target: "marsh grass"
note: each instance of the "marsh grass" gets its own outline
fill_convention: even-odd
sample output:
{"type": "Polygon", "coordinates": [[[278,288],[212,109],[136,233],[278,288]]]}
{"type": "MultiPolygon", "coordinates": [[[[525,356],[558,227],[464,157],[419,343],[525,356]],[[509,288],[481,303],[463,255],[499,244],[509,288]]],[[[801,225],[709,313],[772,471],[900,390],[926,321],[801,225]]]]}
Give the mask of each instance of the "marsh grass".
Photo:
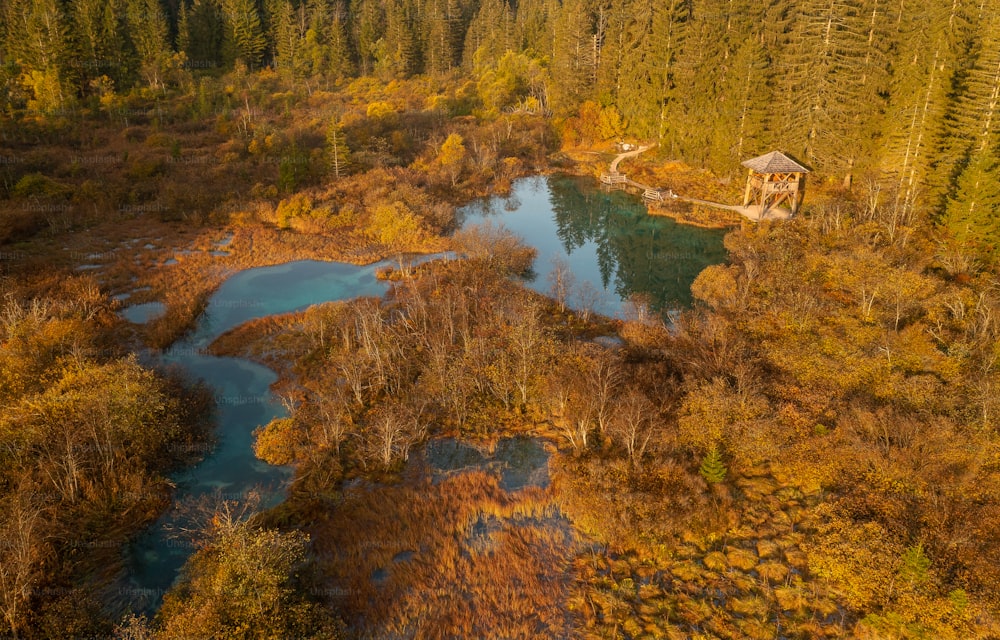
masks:
{"type": "Polygon", "coordinates": [[[739,489],[727,499],[710,499],[699,485],[704,483],[690,471],[673,470],[670,489],[663,488],[664,504],[658,517],[644,512],[652,496],[629,490],[627,478],[610,470],[557,456],[553,471],[563,510],[574,524],[608,544],[579,553],[571,563],[574,579],[569,604],[580,616],[584,637],[609,638],[623,631],[636,638],[692,638],[849,637],[852,624],[822,582],[809,575],[804,565],[806,556],[801,547],[811,529],[808,514],[818,500],[806,497],[794,487],[782,486],[762,468],[736,481],[739,489]],[[788,512],[799,510],[795,524],[788,512]]]}
{"type": "Polygon", "coordinates": [[[484,637],[527,638],[568,636],[572,616],[563,603],[569,589],[567,567],[578,545],[570,528],[562,521],[551,491],[530,487],[512,494],[501,490],[496,475],[481,471],[469,471],[449,476],[434,485],[425,480],[389,486],[363,485],[344,491],[343,500],[311,528],[320,566],[334,593],[342,595],[336,602],[358,637],[413,637],[417,638],[484,637]]]}

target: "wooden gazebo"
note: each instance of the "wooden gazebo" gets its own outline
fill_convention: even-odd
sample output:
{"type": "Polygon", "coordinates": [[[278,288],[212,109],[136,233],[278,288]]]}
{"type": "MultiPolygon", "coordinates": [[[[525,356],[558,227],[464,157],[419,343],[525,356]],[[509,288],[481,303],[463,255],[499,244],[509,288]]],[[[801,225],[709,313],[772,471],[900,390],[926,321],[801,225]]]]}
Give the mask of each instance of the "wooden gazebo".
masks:
{"type": "Polygon", "coordinates": [[[804,176],[810,171],[779,151],[773,151],[767,154],[742,162],[749,171],[743,206],[759,207],[759,214],[762,219],[765,212],[786,202],[793,215],[797,212],[803,192],[804,176]]]}

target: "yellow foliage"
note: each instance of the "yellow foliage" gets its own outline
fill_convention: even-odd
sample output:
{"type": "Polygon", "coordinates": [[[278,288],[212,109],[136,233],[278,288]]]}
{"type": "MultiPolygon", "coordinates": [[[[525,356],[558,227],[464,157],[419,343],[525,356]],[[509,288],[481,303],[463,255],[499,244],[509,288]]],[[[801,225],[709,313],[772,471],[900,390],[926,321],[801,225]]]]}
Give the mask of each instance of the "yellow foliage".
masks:
{"type": "Polygon", "coordinates": [[[304,436],[291,418],[276,418],[255,431],[254,452],[258,458],[272,465],[289,465],[295,461],[298,449],[304,436]]]}
{"type": "Polygon", "coordinates": [[[366,110],[367,117],[375,119],[381,119],[396,113],[396,108],[391,103],[383,101],[377,101],[369,104],[366,110]]]}
{"type": "Polygon", "coordinates": [[[398,201],[387,204],[381,204],[376,207],[370,219],[368,233],[369,237],[396,251],[411,248],[418,248],[425,238],[426,234],[419,219],[404,203],[398,201]]]}

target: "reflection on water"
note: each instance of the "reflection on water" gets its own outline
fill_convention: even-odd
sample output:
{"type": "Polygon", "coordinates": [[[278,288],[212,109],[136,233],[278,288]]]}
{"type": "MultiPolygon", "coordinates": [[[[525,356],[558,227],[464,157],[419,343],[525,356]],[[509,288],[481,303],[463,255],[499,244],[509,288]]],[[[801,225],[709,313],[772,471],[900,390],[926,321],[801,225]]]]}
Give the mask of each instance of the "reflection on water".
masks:
{"type": "Polygon", "coordinates": [[[575,306],[586,304],[607,315],[619,315],[625,302],[636,293],[647,298],[656,311],[691,305],[690,285],[701,270],[710,265],[725,262],[727,257],[722,240],[725,232],[679,224],[670,218],[650,216],[640,198],[621,192],[605,192],[593,179],[568,176],[526,178],[516,181],[509,196],[481,200],[460,210],[459,219],[464,226],[490,220],[501,223],[539,251],[534,270],[536,275],[528,285],[547,295],[551,290],[550,275],[559,260],[568,267],[576,283],[576,297],[570,301],[575,306]]]}
{"type": "MultiPolygon", "coordinates": [[[[120,312],[121,316],[130,322],[137,324],[143,324],[163,314],[166,310],[166,306],[162,302],[154,301],[127,307],[120,312]]],[[[124,294],[127,298],[130,294],[124,294]]]]}
{"type": "Polygon", "coordinates": [[[544,488],[549,485],[548,466],[549,455],[540,439],[525,437],[513,437],[499,440],[492,455],[487,456],[471,445],[452,438],[436,439],[427,443],[423,453],[434,480],[438,481],[452,474],[478,470],[496,473],[499,477],[499,486],[505,491],[514,492],[530,486],[544,488]]]}

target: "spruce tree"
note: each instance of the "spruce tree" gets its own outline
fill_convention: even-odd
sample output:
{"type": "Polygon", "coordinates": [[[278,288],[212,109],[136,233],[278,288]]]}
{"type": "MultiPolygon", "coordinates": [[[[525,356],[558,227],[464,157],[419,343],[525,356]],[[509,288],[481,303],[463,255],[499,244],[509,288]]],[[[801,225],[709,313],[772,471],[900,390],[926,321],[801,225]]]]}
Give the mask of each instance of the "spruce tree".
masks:
{"type": "Polygon", "coordinates": [[[375,70],[385,78],[405,77],[418,71],[419,67],[419,49],[418,34],[414,33],[418,25],[416,18],[416,8],[411,0],[392,0],[385,5],[385,31],[375,44],[375,70]]]}
{"type": "MultiPolygon", "coordinates": [[[[681,94],[675,83],[676,62],[684,41],[689,13],[687,6],[682,0],[633,0],[629,9],[631,17],[624,36],[611,34],[612,39],[622,39],[624,43],[620,60],[615,52],[609,53],[621,67],[617,77],[614,101],[629,124],[631,133],[640,137],[657,139],[662,143],[672,127],[670,117],[675,108],[674,101],[681,94]]],[[[668,152],[677,152],[675,148],[668,148],[668,152]]]]}
{"type": "Polygon", "coordinates": [[[853,173],[876,153],[887,79],[885,54],[881,47],[890,17],[880,0],[807,0],[796,4],[787,44],[781,50],[782,73],[776,92],[775,127],[786,141],[787,149],[817,170],[840,175],[848,184],[853,173]]]}
{"type": "Polygon", "coordinates": [[[535,58],[551,58],[553,49],[553,18],[552,13],[557,9],[558,5],[550,0],[521,0],[516,4],[515,19],[515,44],[518,49],[535,58]]]}
{"type": "Polygon", "coordinates": [[[239,60],[252,69],[259,66],[267,46],[259,13],[254,0],[222,0],[222,12],[224,28],[223,53],[226,64],[231,65],[239,60]]]}
{"type": "Polygon", "coordinates": [[[705,480],[711,484],[716,484],[722,482],[725,478],[728,471],[722,461],[720,452],[717,447],[713,446],[703,459],[699,469],[699,472],[705,480]]]}
{"type": "Polygon", "coordinates": [[[32,94],[28,107],[45,113],[64,108],[72,102],[77,78],[72,63],[74,53],[71,33],[67,23],[67,18],[56,0],[9,0],[3,7],[6,57],[20,67],[25,85],[32,94]]]}
{"type": "Polygon", "coordinates": [[[190,44],[190,27],[189,23],[187,2],[184,0],[180,0],[178,9],[177,32],[175,44],[175,48],[177,52],[187,54],[190,44]]]}
{"type": "Polygon", "coordinates": [[[304,76],[306,61],[303,56],[303,50],[305,43],[305,22],[301,14],[305,12],[305,5],[300,5],[298,9],[293,6],[290,0],[281,0],[274,8],[273,24],[274,60],[275,69],[284,74],[297,78],[304,76]]]}
{"type": "Polygon", "coordinates": [[[1000,163],[994,150],[987,147],[976,152],[958,178],[953,194],[947,202],[943,222],[960,244],[993,262],[1000,258],[1000,163]]]}
{"type": "Polygon", "coordinates": [[[222,46],[224,25],[221,7],[216,0],[194,0],[187,12],[187,33],[181,38],[187,45],[185,51],[190,67],[197,69],[203,69],[218,66],[222,63],[222,46]]]}
{"type": "Polygon", "coordinates": [[[566,0],[556,15],[553,24],[553,39],[550,105],[555,111],[567,114],[573,112],[586,96],[586,90],[594,84],[596,73],[593,44],[593,30],[592,17],[588,9],[586,0],[566,0]]]}
{"type": "Polygon", "coordinates": [[[353,31],[353,37],[358,58],[361,74],[368,75],[372,73],[374,69],[379,43],[385,30],[385,12],[383,4],[380,0],[356,0],[350,3],[350,21],[353,31]]]}
{"type": "Polygon", "coordinates": [[[338,180],[345,175],[349,168],[350,164],[350,151],[346,143],[341,123],[335,119],[330,124],[326,133],[326,141],[327,145],[326,149],[327,163],[329,169],[329,173],[334,179],[338,180]]]}
{"type": "Polygon", "coordinates": [[[168,31],[167,19],[158,0],[128,0],[126,15],[129,31],[129,35],[137,56],[142,77],[149,86],[155,89],[162,89],[164,81],[163,76],[171,52],[167,43],[168,31]]]}
{"type": "MultiPolygon", "coordinates": [[[[900,9],[898,14],[892,16],[898,25],[895,38],[898,47],[890,90],[890,99],[885,136],[887,151],[882,163],[883,169],[893,175],[894,207],[908,213],[915,211],[918,199],[926,192],[932,193],[931,199],[939,201],[952,179],[954,171],[952,161],[943,156],[953,157],[957,150],[953,148],[949,121],[955,108],[956,87],[961,85],[961,61],[968,49],[971,36],[969,21],[963,4],[926,2],[920,11],[900,9]]],[[[968,157],[965,149],[957,158],[968,157]]]]}
{"type": "MultiPolygon", "coordinates": [[[[348,17],[346,11],[341,3],[336,3],[331,10],[329,24],[326,28],[326,49],[324,73],[335,79],[346,77],[353,72],[353,65],[351,59],[351,49],[348,34],[347,21],[348,17]]],[[[320,27],[314,24],[310,28],[311,32],[320,33],[320,27]]]]}
{"type": "Polygon", "coordinates": [[[962,73],[961,90],[948,123],[948,143],[942,146],[937,163],[939,192],[944,199],[951,198],[953,189],[962,172],[963,164],[967,164],[976,176],[981,175],[992,159],[1000,141],[1000,13],[993,11],[983,11],[974,18],[978,31],[973,35],[972,46],[969,57],[974,61],[962,73]]]}
{"type": "Polygon", "coordinates": [[[614,101],[616,96],[620,95],[624,61],[631,44],[629,40],[629,28],[632,16],[631,11],[631,3],[626,1],[610,3],[604,18],[606,26],[603,30],[602,54],[597,71],[596,94],[598,102],[605,104],[614,101]]]}
{"type": "Polygon", "coordinates": [[[422,31],[424,68],[425,72],[440,74],[452,69],[459,61],[464,35],[464,20],[461,8],[456,0],[424,0],[422,13],[424,25],[422,31]]]}
{"type": "Polygon", "coordinates": [[[508,51],[515,50],[512,36],[514,29],[510,8],[506,0],[484,0],[470,24],[466,34],[462,58],[463,66],[468,70],[474,70],[476,64],[484,66],[495,66],[498,60],[508,51]]]}
{"type": "Polygon", "coordinates": [[[771,69],[766,52],[759,37],[746,38],[731,54],[727,71],[721,79],[721,90],[718,108],[720,113],[714,126],[709,159],[711,167],[721,175],[741,173],[740,163],[744,160],[777,146],[778,142],[772,139],[766,126],[767,106],[771,99],[771,69]]]}

